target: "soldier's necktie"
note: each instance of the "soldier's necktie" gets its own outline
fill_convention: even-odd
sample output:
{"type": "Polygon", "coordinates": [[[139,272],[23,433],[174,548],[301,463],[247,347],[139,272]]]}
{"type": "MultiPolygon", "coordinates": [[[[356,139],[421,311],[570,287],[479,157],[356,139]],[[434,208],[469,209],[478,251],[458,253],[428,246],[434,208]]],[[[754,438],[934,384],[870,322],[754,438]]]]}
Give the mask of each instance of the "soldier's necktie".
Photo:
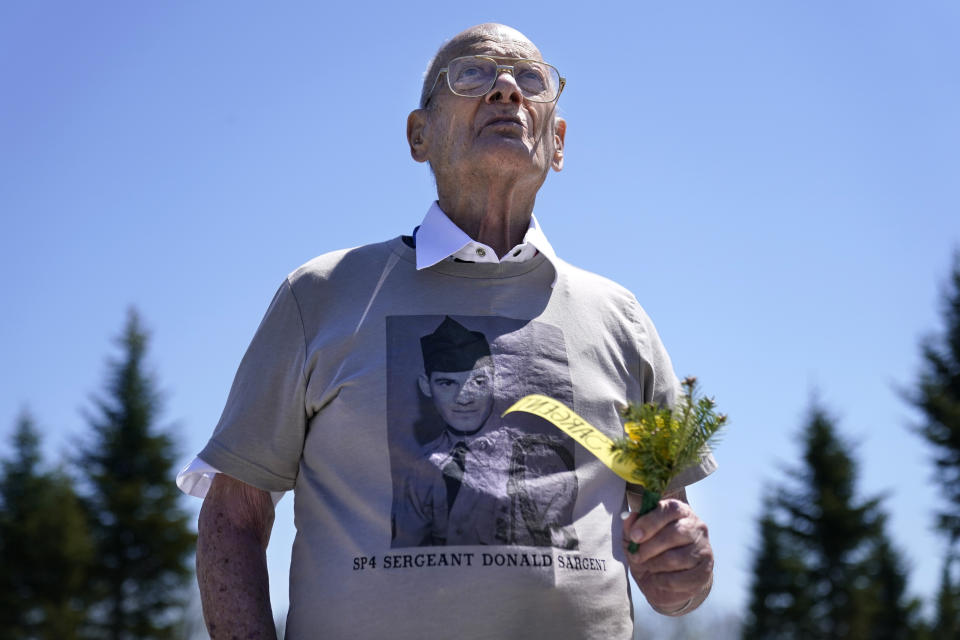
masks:
{"type": "Polygon", "coordinates": [[[465,469],[465,462],[466,454],[469,450],[467,446],[463,441],[458,441],[451,451],[451,457],[442,470],[447,491],[447,502],[448,510],[452,508],[453,503],[461,487],[465,469]]]}

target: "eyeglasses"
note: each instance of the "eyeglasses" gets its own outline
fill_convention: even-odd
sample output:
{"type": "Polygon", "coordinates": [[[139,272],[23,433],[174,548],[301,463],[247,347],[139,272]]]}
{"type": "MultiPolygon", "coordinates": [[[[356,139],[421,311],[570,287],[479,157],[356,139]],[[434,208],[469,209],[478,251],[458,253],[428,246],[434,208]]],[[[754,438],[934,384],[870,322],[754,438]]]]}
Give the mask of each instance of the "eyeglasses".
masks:
{"type": "Polygon", "coordinates": [[[447,67],[440,69],[428,96],[432,96],[441,74],[445,74],[448,86],[452,93],[464,97],[479,97],[488,93],[493,87],[502,72],[510,72],[522,94],[529,101],[549,103],[557,100],[565,85],[565,78],[561,77],[559,71],[551,65],[540,61],[528,59],[504,58],[498,59],[513,62],[509,65],[499,64],[494,57],[473,55],[455,58],[448,63],[447,67]]]}

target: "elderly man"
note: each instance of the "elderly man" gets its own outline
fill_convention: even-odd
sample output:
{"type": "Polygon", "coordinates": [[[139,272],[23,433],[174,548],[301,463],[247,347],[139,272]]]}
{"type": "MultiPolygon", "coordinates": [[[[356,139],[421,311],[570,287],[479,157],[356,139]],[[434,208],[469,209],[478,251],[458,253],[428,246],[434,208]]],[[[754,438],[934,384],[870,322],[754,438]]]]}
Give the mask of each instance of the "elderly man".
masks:
{"type": "MultiPolygon", "coordinates": [[[[206,497],[200,514],[197,565],[205,618],[212,638],[273,638],[265,555],[273,520],[272,492],[294,490],[297,533],[291,566],[287,637],[292,638],[630,638],[633,633],[628,570],[653,608],[667,615],[680,615],[700,605],[711,586],[713,558],[706,527],[686,503],[683,487],[709,474],[715,466],[710,454],[684,473],[656,510],[642,517],[616,518],[632,498],[627,486],[582,448],[574,447],[574,469],[553,469],[549,474],[568,474],[578,488],[571,518],[579,541],[575,548],[493,544],[392,548],[391,517],[400,472],[421,456],[421,446],[401,427],[411,422],[395,414],[411,404],[392,400],[409,391],[392,372],[411,367],[400,330],[418,322],[425,327],[448,315],[494,324],[504,353],[497,358],[498,377],[510,381],[494,391],[498,409],[518,387],[567,399],[584,418],[615,437],[621,430],[618,411],[628,402],[672,403],[679,391],[676,377],[655,329],[633,296],[612,282],[570,266],[555,255],[532,213],[536,196],[550,168],[563,169],[565,122],[554,114],[564,81],[526,37],[509,27],[487,23],[461,32],[439,50],[425,77],[420,106],[407,119],[407,137],[413,159],[430,164],[439,195],[413,236],[320,256],[285,278],[244,356],[213,438],[179,480],[183,489],[206,497]]],[[[513,421],[512,429],[536,433],[545,428],[532,417],[513,421]]]]}

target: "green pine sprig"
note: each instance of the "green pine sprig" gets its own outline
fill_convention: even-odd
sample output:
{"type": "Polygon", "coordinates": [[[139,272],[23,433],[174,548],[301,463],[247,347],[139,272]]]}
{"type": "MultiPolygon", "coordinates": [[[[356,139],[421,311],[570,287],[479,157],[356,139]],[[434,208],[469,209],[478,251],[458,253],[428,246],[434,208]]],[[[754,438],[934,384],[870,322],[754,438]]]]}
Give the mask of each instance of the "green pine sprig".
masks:
{"type": "Polygon", "coordinates": [[[644,497],[641,515],[653,509],[675,476],[698,461],[704,448],[715,439],[717,434],[727,421],[727,415],[716,413],[714,399],[705,397],[697,397],[696,377],[688,377],[683,382],[683,394],[673,409],[649,403],[639,405],[631,404],[623,411],[625,436],[613,443],[612,450],[618,461],[630,463],[634,467],[633,476],[644,489],[644,497]]]}

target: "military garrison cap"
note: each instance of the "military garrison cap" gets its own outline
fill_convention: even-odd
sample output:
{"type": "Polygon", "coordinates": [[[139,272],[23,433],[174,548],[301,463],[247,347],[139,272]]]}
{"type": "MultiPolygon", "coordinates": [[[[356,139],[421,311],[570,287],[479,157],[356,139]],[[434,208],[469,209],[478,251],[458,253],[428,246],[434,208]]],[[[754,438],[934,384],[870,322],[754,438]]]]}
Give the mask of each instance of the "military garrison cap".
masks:
{"type": "Polygon", "coordinates": [[[434,371],[457,372],[472,370],[486,363],[477,363],[482,358],[491,356],[489,344],[482,332],[471,331],[447,315],[434,332],[420,338],[426,375],[430,375],[434,371]]]}

